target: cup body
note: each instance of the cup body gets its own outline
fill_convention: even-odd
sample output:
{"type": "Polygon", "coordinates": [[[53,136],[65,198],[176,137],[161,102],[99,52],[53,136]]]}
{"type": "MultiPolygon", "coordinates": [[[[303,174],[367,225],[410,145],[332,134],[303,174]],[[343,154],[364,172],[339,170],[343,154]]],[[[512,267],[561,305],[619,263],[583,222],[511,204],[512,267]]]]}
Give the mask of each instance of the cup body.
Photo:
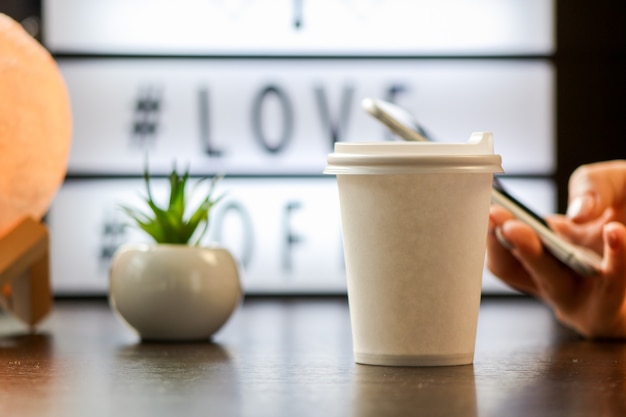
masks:
{"type": "MultiPolygon", "coordinates": [[[[360,169],[340,169],[337,178],[340,201],[350,311],[355,359],[359,363],[377,365],[406,366],[432,366],[469,364],[473,362],[477,322],[480,302],[491,188],[494,172],[501,169],[499,156],[493,155],[469,169],[465,166],[458,170],[448,157],[445,169],[432,161],[441,157],[436,153],[425,158],[419,156],[400,170],[393,162],[394,155],[384,151],[388,174],[377,161],[375,148],[367,144],[370,153],[365,162],[359,158],[360,169]],[[368,164],[375,167],[371,170],[362,169],[368,164]]],[[[462,158],[455,158],[459,166],[468,163],[462,158]]],[[[329,160],[328,172],[332,173],[333,167],[329,160]]],[[[420,155],[419,147],[410,152],[420,155]]],[[[465,156],[462,146],[458,156],[465,156]]],[[[404,150],[398,157],[407,158],[404,150]]],[[[380,150],[389,149],[384,143],[380,150]]],[[[470,146],[467,152],[475,150],[470,146]]]]}

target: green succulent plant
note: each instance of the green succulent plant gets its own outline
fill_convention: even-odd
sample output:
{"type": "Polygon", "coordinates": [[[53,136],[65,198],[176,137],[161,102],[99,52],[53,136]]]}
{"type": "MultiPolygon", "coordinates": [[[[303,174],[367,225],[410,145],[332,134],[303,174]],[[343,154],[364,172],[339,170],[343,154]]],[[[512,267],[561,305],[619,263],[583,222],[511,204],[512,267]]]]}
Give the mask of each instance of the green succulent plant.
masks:
{"type": "MultiPolygon", "coordinates": [[[[167,206],[159,207],[153,197],[150,184],[150,175],[146,164],[144,172],[144,178],[147,194],[144,199],[150,209],[148,213],[126,206],[122,206],[123,210],[134,220],[139,227],[148,234],[158,243],[197,245],[205,234],[209,225],[209,215],[212,208],[223,196],[213,198],[214,188],[222,176],[213,177],[207,193],[197,207],[189,207],[188,197],[186,192],[186,188],[189,177],[189,169],[180,175],[177,171],[175,164],[169,178],[170,194],[167,206]]],[[[200,180],[196,186],[209,178],[205,177],[200,180]]]]}

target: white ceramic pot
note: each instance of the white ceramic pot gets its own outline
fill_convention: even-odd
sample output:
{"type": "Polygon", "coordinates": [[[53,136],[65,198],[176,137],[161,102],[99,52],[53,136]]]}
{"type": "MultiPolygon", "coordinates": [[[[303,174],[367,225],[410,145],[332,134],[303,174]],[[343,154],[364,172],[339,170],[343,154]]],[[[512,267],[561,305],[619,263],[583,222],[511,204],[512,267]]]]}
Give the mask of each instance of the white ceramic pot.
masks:
{"type": "Polygon", "coordinates": [[[129,245],[119,248],[112,260],[110,274],[110,288],[109,297],[112,308],[133,328],[137,331],[143,340],[162,340],[179,341],[208,339],[225,324],[242,299],[242,292],[237,265],[229,251],[218,247],[199,247],[170,244],[156,245],[129,245]]]}

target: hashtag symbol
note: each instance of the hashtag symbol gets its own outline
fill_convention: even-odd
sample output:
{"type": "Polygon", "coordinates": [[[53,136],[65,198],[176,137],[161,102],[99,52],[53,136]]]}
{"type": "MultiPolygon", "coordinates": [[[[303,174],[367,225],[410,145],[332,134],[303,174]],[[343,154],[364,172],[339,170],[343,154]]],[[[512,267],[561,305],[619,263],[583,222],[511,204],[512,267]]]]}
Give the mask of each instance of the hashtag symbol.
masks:
{"type": "Polygon", "coordinates": [[[140,88],[134,108],[134,116],[132,130],[132,137],[134,142],[142,147],[154,141],[158,130],[159,114],[161,106],[161,89],[154,86],[145,86],[140,88]]]}
{"type": "Polygon", "coordinates": [[[126,240],[126,224],[116,215],[109,212],[105,217],[101,231],[102,235],[102,242],[100,252],[100,265],[104,267],[108,266],[115,252],[126,240]]]}

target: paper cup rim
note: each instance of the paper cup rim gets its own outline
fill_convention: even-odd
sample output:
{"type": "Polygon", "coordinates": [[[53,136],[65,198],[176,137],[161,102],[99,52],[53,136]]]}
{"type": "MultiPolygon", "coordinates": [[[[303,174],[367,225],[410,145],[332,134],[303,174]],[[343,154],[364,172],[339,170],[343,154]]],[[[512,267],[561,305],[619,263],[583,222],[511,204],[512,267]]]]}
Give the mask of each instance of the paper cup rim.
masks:
{"type": "Polygon", "coordinates": [[[443,156],[429,155],[371,155],[343,154],[333,153],[328,156],[328,163],[323,172],[325,174],[346,175],[397,174],[426,173],[498,173],[503,172],[501,165],[501,156],[496,154],[486,155],[447,155],[443,156]]]}

